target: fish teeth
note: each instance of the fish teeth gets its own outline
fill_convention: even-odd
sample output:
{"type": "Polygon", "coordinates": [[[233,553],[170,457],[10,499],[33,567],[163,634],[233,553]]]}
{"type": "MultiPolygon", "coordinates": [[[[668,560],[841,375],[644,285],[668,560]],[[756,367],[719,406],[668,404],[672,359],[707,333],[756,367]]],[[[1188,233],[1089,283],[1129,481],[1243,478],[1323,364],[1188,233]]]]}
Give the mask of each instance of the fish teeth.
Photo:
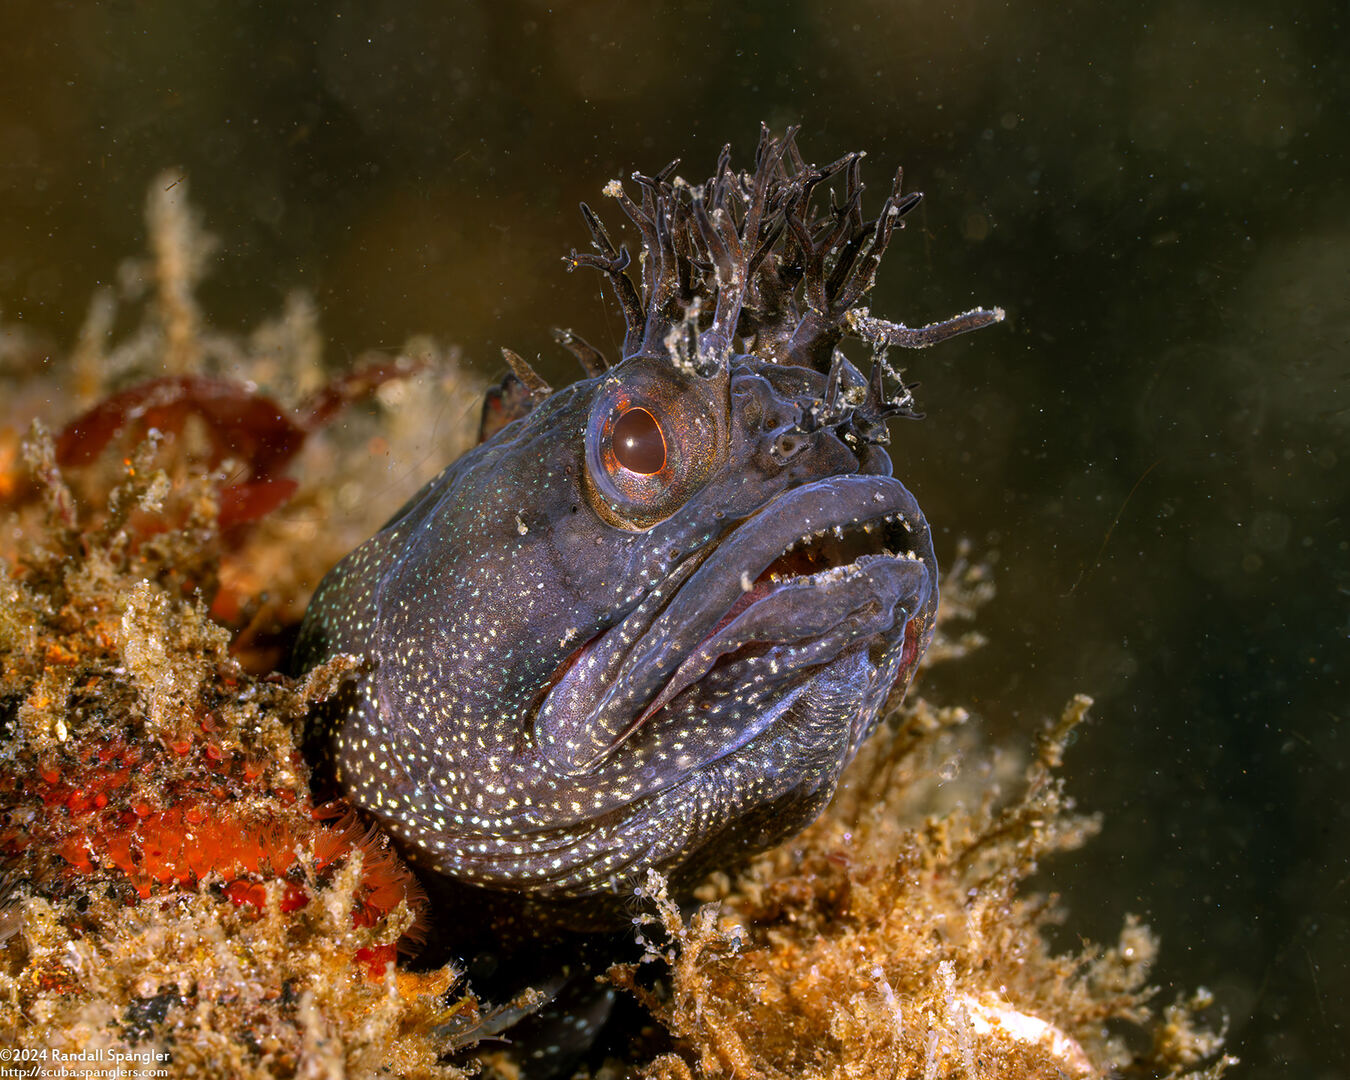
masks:
{"type": "MultiPolygon", "coordinates": [[[[852,528],[861,527],[862,531],[869,535],[877,533],[879,526],[883,526],[897,524],[908,530],[910,526],[902,511],[893,511],[880,518],[874,518],[864,521],[855,516],[848,523],[822,527],[805,533],[788,544],[783,550],[784,555],[817,542],[831,535],[838,540],[843,540],[846,531],[852,528]]],[[[909,558],[917,561],[918,558],[912,551],[903,556],[887,547],[882,547],[884,554],[893,558],[909,558]]]]}

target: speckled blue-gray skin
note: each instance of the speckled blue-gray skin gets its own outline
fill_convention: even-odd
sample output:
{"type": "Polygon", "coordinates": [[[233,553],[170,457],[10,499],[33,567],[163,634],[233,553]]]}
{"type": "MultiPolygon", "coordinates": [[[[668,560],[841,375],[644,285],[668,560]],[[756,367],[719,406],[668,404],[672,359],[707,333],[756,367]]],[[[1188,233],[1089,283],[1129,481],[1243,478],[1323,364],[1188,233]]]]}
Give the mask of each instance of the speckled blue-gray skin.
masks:
{"type": "Polygon", "coordinates": [[[643,238],[641,285],[626,276],[629,256],[583,206],[597,251],[567,260],[603,270],[623,306],[627,327],[622,360],[606,368],[592,348],[564,333],[592,376],[554,393],[512,356],[533,407],[454,463],[324,579],[306,615],[298,656],[305,667],[342,652],[363,658],[356,685],[318,732],[344,796],[379,819],[415,864],[465,883],[557,901],[626,896],[651,866],[680,881],[763,848],[800,829],[818,813],[862,741],[903,693],[933,632],[939,576],[926,520],[883,449],[888,416],[909,413],[909,395],[883,357],[887,346],[919,346],[999,320],[1003,312],[978,310],[917,330],[873,318],[860,306],[893,230],[918,198],[894,189],[876,219],[863,219],[858,154],[819,169],[803,163],[790,135],[761,140],[753,173],[734,173],[726,153],[706,185],[688,185],[669,168],[639,182],[641,202],[607,185],[643,238]],[[846,335],[872,346],[873,374],[865,378],[837,346],[846,335]],[[816,218],[811,196],[836,181],[843,195],[816,218]]]}

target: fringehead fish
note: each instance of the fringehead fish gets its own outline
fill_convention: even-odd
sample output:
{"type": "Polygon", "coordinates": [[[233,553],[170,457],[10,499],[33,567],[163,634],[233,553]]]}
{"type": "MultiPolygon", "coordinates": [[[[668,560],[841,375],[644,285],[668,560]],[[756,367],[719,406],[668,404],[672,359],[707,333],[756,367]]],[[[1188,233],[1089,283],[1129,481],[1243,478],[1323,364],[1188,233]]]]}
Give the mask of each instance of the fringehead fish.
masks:
{"type": "Polygon", "coordinates": [[[617,297],[627,326],[620,357],[612,364],[570,332],[558,336],[581,359],[587,377],[555,392],[513,353],[514,374],[485,413],[485,441],[448,467],[324,578],[305,616],[298,656],[303,667],[344,652],[363,661],[349,692],[321,720],[316,734],[344,797],[378,819],[416,865],[464,883],[547,901],[598,902],[627,895],[649,866],[683,882],[786,838],[817,816],[861,742],[904,693],[934,630],[939,578],[928,522],[886,453],[888,418],[915,415],[910,393],[886,359],[887,348],[925,346],[1002,319],[1003,311],[979,309],[919,329],[873,317],[862,304],[893,234],[921,196],[902,193],[899,174],[875,218],[863,215],[860,153],[818,168],[803,161],[793,139],[762,133],[752,171],[735,171],[725,150],[711,180],[691,185],[671,165],[652,176],[635,174],[636,199],[616,180],[605,187],[641,237],[639,266],[583,203],[594,251],[568,255],[567,266],[599,269],[617,297]],[[867,374],[843,355],[844,338],[860,339],[872,356],[867,374]]]}

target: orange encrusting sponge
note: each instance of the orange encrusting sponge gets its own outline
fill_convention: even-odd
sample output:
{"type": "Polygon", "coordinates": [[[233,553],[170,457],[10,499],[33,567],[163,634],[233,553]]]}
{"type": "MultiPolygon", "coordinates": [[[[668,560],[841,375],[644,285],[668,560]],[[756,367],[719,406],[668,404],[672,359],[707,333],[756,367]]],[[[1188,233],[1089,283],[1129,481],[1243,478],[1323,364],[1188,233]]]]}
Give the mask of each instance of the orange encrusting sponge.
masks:
{"type": "MultiPolygon", "coordinates": [[[[368,826],[344,803],[332,803],[316,808],[298,803],[293,790],[269,785],[267,763],[220,744],[207,720],[198,732],[136,747],[116,738],[98,747],[67,747],[22,783],[16,774],[0,775],[0,790],[11,804],[25,803],[38,812],[9,816],[8,826],[0,829],[0,848],[15,854],[38,842],[59,855],[72,878],[120,877],[134,889],[133,903],[173,889],[196,890],[210,882],[239,908],[253,908],[260,916],[267,904],[268,881],[284,881],[279,908],[286,915],[307,907],[313,894],[356,850],[361,852],[361,869],[352,912],[353,926],[372,927],[404,903],[418,917],[426,896],[380,832],[368,826]]],[[[393,944],[358,949],[354,959],[373,978],[380,978],[397,951],[393,944]]],[[[401,940],[410,946],[421,938],[416,922],[401,940]]]]}

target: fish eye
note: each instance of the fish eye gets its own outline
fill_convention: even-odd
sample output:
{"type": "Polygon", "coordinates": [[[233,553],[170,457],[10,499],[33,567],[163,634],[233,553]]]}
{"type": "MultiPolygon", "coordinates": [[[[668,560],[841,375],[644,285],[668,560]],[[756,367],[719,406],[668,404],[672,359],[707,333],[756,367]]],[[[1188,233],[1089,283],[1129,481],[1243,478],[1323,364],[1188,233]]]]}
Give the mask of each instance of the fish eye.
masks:
{"type": "Polygon", "coordinates": [[[667,458],[667,449],[665,437],[658,422],[651,412],[641,406],[624,410],[615,423],[611,435],[615,457],[622,467],[638,474],[649,475],[659,473],[665,466],[667,458]]]}
{"type": "Polygon", "coordinates": [[[629,530],[644,530],[671,516],[704,484],[724,455],[727,425],[723,401],[700,376],[678,372],[646,358],[634,358],[596,389],[585,431],[584,490],[593,509],[610,525],[629,530]]]}

